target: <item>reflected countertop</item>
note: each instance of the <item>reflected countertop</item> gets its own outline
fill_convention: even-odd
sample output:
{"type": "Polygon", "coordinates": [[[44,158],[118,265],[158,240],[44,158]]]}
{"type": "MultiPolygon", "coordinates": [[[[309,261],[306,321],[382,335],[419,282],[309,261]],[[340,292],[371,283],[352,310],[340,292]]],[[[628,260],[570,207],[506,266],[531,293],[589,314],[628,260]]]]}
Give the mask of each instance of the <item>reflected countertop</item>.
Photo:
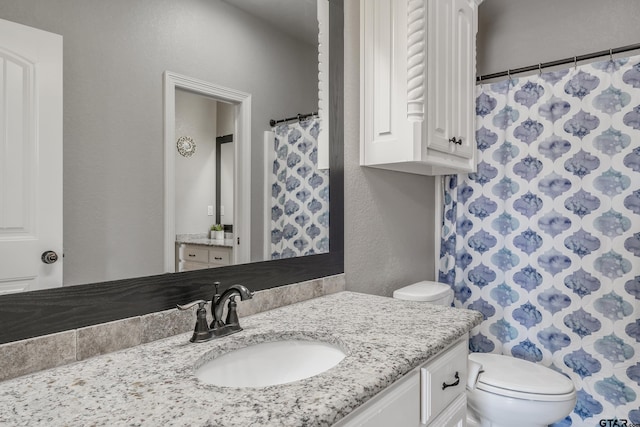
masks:
{"type": "Polygon", "coordinates": [[[233,238],[221,240],[210,239],[208,234],[204,233],[198,234],[180,234],[176,235],[176,244],[190,244],[207,246],[214,247],[220,247],[233,248],[233,238]]]}
{"type": "Polygon", "coordinates": [[[267,426],[330,426],[410,371],[440,352],[481,322],[482,314],[468,310],[431,306],[421,303],[350,292],[340,292],[239,319],[244,331],[230,336],[198,344],[189,343],[191,332],[0,383],[0,425],[50,426],[79,425],[109,426],[114,425],[267,426]],[[227,388],[201,383],[194,375],[194,366],[204,358],[269,339],[298,337],[341,342],[348,354],[338,365],[319,375],[292,383],[260,388],[227,388]]]}

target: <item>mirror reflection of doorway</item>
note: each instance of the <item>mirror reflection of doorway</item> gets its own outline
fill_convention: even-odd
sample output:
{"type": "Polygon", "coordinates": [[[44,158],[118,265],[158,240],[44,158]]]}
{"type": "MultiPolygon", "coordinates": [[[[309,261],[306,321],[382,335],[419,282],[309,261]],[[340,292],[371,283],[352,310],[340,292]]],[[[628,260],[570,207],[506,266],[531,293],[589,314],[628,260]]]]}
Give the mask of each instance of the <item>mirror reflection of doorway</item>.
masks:
{"type": "Polygon", "coordinates": [[[175,161],[175,224],[177,257],[176,271],[186,271],[224,266],[234,264],[234,190],[233,183],[234,161],[234,149],[233,134],[236,122],[235,105],[207,96],[177,88],[175,95],[175,136],[176,140],[175,161]]]}
{"type": "Polygon", "coordinates": [[[173,73],[165,72],[165,271],[170,272],[211,268],[249,262],[250,225],[250,148],[251,98],[249,94],[173,73]],[[218,233],[212,233],[215,224],[220,226],[218,233]]]}

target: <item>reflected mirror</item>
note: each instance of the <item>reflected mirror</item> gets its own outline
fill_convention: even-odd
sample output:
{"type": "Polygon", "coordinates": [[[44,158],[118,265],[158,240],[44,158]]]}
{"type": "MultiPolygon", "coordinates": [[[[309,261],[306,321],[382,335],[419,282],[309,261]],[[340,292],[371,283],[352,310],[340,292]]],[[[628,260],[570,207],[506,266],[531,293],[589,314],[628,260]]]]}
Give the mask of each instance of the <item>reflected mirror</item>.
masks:
{"type": "MultiPolygon", "coordinates": [[[[221,224],[234,251],[239,238],[242,254],[229,254],[230,263],[243,263],[325,252],[328,248],[328,172],[318,165],[318,150],[325,135],[322,87],[322,52],[318,52],[318,6],[315,0],[266,1],[236,0],[149,0],[129,1],[67,0],[54,4],[45,0],[0,1],[0,18],[63,36],[63,189],[63,280],[64,286],[146,276],[180,269],[180,244],[175,238],[176,234],[208,234],[212,225],[221,224]],[[163,79],[167,71],[251,95],[250,124],[238,115],[240,102],[216,99],[216,122],[224,116],[210,136],[207,176],[195,163],[204,152],[205,141],[178,118],[178,100],[171,144],[176,163],[174,215],[189,226],[174,222],[171,267],[168,262],[165,187],[165,125],[163,79]],[[247,128],[248,164],[238,165],[238,129],[247,128]],[[200,179],[210,187],[208,198],[187,202],[182,198],[194,191],[200,179]],[[249,199],[245,222],[238,223],[238,197],[249,199]],[[238,175],[248,180],[246,193],[238,196],[238,175]],[[178,160],[184,160],[183,171],[193,172],[191,177],[177,175],[178,160]],[[184,218],[197,213],[199,222],[184,218]],[[298,115],[313,114],[298,123],[298,115]]],[[[192,89],[177,87],[175,98],[182,102],[190,96],[204,97],[192,89]]],[[[1,292],[29,290],[5,287],[1,292]]]]}

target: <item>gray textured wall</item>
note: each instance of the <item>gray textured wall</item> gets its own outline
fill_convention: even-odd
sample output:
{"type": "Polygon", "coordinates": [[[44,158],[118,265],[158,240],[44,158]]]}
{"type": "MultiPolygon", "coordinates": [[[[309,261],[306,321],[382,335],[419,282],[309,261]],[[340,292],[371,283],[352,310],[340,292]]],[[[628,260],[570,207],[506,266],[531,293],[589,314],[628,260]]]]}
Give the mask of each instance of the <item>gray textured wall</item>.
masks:
{"type": "MultiPolygon", "coordinates": [[[[433,223],[434,225],[433,178],[382,171],[359,166],[359,23],[358,0],[345,0],[345,258],[345,270],[348,290],[391,296],[393,290],[417,280],[432,279],[434,275],[433,223]]],[[[477,62],[478,73],[485,74],[636,43],[640,42],[640,0],[486,0],[480,5],[477,62]]]]}
{"type": "Polygon", "coordinates": [[[345,166],[345,268],[347,288],[353,291],[391,296],[393,290],[416,281],[433,279],[434,264],[433,259],[433,186],[433,178],[359,166],[359,0],[345,0],[345,138],[344,156],[345,166]]]}
{"type": "MultiPolygon", "coordinates": [[[[268,119],[317,110],[317,53],[310,48],[274,30],[219,1],[205,0],[0,0],[0,18],[64,35],[64,285],[159,274],[163,272],[163,71],[169,70],[252,94],[253,125],[252,188],[261,190],[262,131],[268,128],[268,119]]],[[[252,233],[257,236],[262,226],[262,203],[259,199],[252,208],[252,233]]],[[[260,238],[254,246],[261,258],[263,245],[260,238]]]]}
{"type": "Polygon", "coordinates": [[[623,46],[640,43],[640,0],[485,0],[479,7],[479,27],[477,43],[477,70],[480,75],[507,70],[623,46]]]}

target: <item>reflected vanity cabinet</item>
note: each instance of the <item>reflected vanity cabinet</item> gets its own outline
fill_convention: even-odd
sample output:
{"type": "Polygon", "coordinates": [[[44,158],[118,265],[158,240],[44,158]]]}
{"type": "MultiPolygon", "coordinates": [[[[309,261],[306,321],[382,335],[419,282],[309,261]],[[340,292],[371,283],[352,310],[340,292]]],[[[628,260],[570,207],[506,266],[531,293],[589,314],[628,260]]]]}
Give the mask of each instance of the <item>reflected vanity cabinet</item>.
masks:
{"type": "Polygon", "coordinates": [[[188,244],[183,243],[178,245],[178,249],[177,254],[178,258],[177,263],[177,271],[181,272],[212,268],[225,266],[233,264],[233,251],[231,247],[215,246],[188,244]]]}
{"type": "Polygon", "coordinates": [[[427,175],[434,175],[476,171],[475,129],[475,93],[477,10],[481,0],[360,0],[360,49],[361,165],[427,175]]]}

